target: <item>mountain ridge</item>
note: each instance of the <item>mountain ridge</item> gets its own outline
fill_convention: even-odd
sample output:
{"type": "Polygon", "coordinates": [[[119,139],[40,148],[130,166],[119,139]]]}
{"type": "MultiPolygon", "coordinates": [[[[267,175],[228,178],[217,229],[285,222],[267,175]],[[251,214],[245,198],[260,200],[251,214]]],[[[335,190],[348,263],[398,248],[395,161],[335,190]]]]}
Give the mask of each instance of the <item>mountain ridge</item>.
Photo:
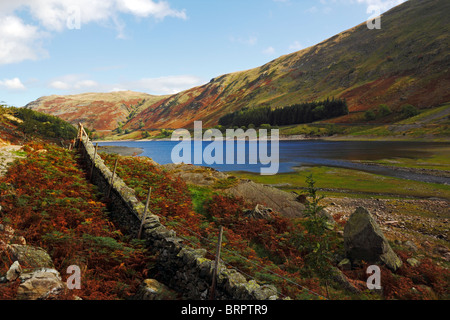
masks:
{"type": "MultiPolygon", "coordinates": [[[[122,122],[124,130],[191,128],[195,120],[202,120],[205,127],[216,125],[221,116],[241,109],[265,106],[280,107],[296,103],[319,100],[331,97],[346,99],[351,114],[333,120],[338,123],[361,122],[365,111],[375,108],[381,104],[388,104],[393,111],[399,110],[402,104],[412,104],[420,108],[429,108],[450,101],[450,72],[450,56],[447,49],[450,45],[450,24],[444,12],[450,12],[450,2],[443,0],[410,0],[381,15],[382,26],[380,30],[367,28],[366,24],[362,23],[308,48],[282,56],[256,68],[224,74],[214,78],[208,83],[168,96],[158,96],[143,103],[128,120],[129,113],[116,111],[104,120],[95,110],[83,117],[74,118],[72,110],[65,111],[64,105],[57,108],[49,108],[49,100],[27,105],[35,110],[55,114],[70,122],[83,120],[89,128],[99,130],[112,130],[122,122]]],[[[90,108],[104,110],[105,106],[91,104],[90,108]]],[[[128,106],[135,104],[136,100],[122,103],[128,106]]]]}

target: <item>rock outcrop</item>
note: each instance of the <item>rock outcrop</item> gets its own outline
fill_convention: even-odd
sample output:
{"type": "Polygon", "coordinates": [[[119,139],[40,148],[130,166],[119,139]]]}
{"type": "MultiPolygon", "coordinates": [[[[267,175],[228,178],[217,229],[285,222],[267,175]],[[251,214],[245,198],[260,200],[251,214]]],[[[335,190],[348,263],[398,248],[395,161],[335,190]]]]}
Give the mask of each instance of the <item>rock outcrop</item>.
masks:
{"type": "Polygon", "coordinates": [[[1,282],[7,282],[20,281],[16,297],[17,300],[40,300],[56,298],[66,289],[66,284],[62,282],[60,274],[55,268],[52,260],[49,254],[43,248],[22,244],[27,242],[24,238],[15,236],[15,230],[9,226],[0,225],[0,244],[2,249],[1,253],[6,254],[12,263],[5,276],[0,277],[1,282]],[[21,244],[11,243],[17,241],[21,244]]]}
{"type": "Polygon", "coordinates": [[[246,199],[250,203],[262,204],[270,208],[286,217],[291,218],[302,217],[305,206],[296,200],[296,195],[268,186],[261,184],[259,184],[249,180],[241,180],[237,185],[225,191],[232,195],[246,199]]]}
{"type": "Polygon", "coordinates": [[[388,242],[378,225],[369,212],[365,208],[359,207],[350,217],[344,229],[344,245],[347,257],[353,262],[356,261],[363,261],[375,264],[384,264],[390,269],[394,271],[402,266],[402,261],[394,252],[388,242]]]}

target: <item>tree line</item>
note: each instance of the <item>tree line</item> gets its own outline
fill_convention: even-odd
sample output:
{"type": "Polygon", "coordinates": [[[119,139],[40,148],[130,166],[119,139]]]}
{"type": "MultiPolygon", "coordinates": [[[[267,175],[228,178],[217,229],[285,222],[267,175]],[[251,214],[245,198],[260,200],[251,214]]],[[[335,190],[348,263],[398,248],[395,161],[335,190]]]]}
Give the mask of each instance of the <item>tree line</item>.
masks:
{"type": "Polygon", "coordinates": [[[236,126],[240,127],[245,126],[247,127],[251,124],[258,127],[264,124],[269,124],[275,126],[309,123],[316,121],[332,118],[348,114],[348,107],[345,100],[332,98],[323,101],[307,102],[274,109],[270,107],[250,108],[246,108],[227,114],[219,119],[219,125],[230,127],[236,126]]]}

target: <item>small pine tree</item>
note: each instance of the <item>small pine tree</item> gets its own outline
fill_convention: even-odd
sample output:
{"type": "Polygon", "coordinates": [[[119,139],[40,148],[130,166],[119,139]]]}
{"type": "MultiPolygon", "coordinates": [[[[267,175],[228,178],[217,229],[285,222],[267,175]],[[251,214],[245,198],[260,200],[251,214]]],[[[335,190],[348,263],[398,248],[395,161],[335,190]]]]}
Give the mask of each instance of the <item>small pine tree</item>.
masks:
{"type": "Polygon", "coordinates": [[[327,281],[330,277],[332,270],[331,260],[332,262],[331,240],[328,232],[328,218],[320,212],[326,207],[319,204],[324,197],[317,194],[318,190],[315,185],[315,181],[312,174],[308,175],[306,180],[307,186],[307,195],[308,197],[305,206],[304,214],[306,218],[302,225],[306,228],[307,233],[299,238],[300,242],[298,243],[305,253],[305,264],[307,267],[308,273],[316,274],[320,279],[327,281]]]}

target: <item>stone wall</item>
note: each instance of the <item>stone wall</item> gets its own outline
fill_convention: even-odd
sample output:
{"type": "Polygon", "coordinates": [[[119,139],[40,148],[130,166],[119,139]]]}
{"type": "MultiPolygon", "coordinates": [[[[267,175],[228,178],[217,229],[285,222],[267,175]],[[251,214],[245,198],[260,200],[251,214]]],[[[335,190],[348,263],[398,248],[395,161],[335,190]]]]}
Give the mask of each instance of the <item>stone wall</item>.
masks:
{"type": "MultiPolygon", "coordinates": [[[[161,223],[159,217],[148,212],[143,227],[143,232],[141,238],[146,240],[147,247],[153,253],[157,253],[157,267],[161,276],[159,280],[183,295],[186,299],[200,300],[209,298],[209,291],[212,281],[214,262],[205,258],[207,250],[190,248],[174,231],[167,228],[161,223]]],[[[275,287],[268,285],[260,285],[254,280],[247,281],[242,274],[233,269],[228,269],[224,264],[220,263],[216,281],[216,298],[230,300],[257,300],[278,299],[275,287]]],[[[130,188],[116,174],[110,194],[110,210],[112,220],[119,225],[124,232],[137,235],[145,207],[135,196],[134,190],[130,188]]],[[[97,155],[95,159],[95,164],[92,175],[92,182],[97,185],[100,191],[105,194],[108,192],[112,175],[112,171],[107,168],[102,159],[97,155]]],[[[84,157],[89,173],[92,166],[95,150],[93,144],[85,138],[77,146],[84,157]]]]}

